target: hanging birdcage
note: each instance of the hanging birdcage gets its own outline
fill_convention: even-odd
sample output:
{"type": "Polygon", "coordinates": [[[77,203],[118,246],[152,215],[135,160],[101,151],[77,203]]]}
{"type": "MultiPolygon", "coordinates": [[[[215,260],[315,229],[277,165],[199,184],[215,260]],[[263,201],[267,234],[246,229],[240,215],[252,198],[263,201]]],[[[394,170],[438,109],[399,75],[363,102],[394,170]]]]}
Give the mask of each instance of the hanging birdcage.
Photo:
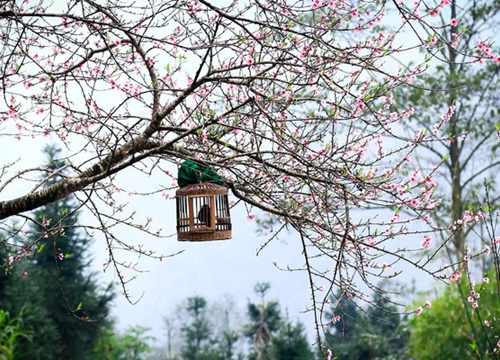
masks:
{"type": "Polygon", "coordinates": [[[177,190],[176,195],[177,227],[178,241],[206,241],[231,239],[231,225],[228,198],[228,192],[226,187],[214,183],[206,182],[199,182],[201,183],[187,185],[177,190]]]}

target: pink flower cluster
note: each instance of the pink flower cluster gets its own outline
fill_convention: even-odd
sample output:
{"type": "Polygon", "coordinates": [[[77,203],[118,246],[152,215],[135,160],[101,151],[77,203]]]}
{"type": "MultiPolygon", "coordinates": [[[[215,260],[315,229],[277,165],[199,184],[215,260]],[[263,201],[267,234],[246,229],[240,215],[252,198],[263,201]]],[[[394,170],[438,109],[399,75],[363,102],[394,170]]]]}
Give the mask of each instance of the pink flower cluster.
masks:
{"type": "Polygon", "coordinates": [[[424,240],[421,244],[422,248],[426,249],[430,249],[431,248],[432,238],[429,236],[425,236],[424,240]]]}

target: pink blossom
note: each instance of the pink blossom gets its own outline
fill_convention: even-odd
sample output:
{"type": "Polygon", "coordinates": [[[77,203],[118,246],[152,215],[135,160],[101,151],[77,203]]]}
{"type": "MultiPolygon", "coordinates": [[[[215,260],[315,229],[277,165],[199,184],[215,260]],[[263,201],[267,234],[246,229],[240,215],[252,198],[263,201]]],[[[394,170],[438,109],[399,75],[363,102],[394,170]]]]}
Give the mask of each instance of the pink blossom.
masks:
{"type": "Polygon", "coordinates": [[[421,244],[422,248],[426,249],[430,249],[432,240],[433,239],[429,236],[425,236],[424,240],[421,244]]]}
{"type": "Polygon", "coordinates": [[[484,283],[489,283],[490,281],[488,277],[484,277],[483,280],[484,283]]]}
{"type": "Polygon", "coordinates": [[[13,256],[9,256],[8,261],[8,265],[11,265],[13,263],[14,259],[14,257],[13,256]]]}
{"type": "Polygon", "coordinates": [[[432,306],[431,302],[430,301],[426,301],[425,306],[431,308],[432,306]]]}
{"type": "Polygon", "coordinates": [[[10,116],[14,118],[18,118],[18,115],[16,110],[10,107],[9,108],[8,112],[9,116],[10,116]]]}
{"type": "Polygon", "coordinates": [[[421,307],[420,307],[416,310],[416,314],[419,315],[423,312],[423,308],[421,307]]]}
{"type": "Polygon", "coordinates": [[[419,176],[419,170],[417,169],[412,175],[410,179],[411,182],[416,182],[418,180],[419,176]]]}
{"type": "Polygon", "coordinates": [[[392,223],[393,223],[399,220],[400,220],[400,215],[401,214],[397,213],[389,220],[391,224],[392,223]]]}
{"type": "Polygon", "coordinates": [[[452,18],[454,19],[451,19],[450,24],[452,27],[456,27],[458,24],[458,22],[456,18],[452,18]]]}
{"type": "Polygon", "coordinates": [[[432,17],[436,17],[438,16],[440,12],[440,8],[436,8],[432,10],[431,9],[430,16],[432,17]]]}
{"type": "Polygon", "coordinates": [[[251,214],[247,215],[247,219],[251,221],[253,221],[255,219],[256,215],[255,214],[251,215],[249,215],[251,214]]]}
{"type": "Polygon", "coordinates": [[[460,273],[459,272],[455,272],[457,273],[453,273],[450,277],[450,280],[453,281],[457,281],[459,279],[460,275],[460,273]]]}

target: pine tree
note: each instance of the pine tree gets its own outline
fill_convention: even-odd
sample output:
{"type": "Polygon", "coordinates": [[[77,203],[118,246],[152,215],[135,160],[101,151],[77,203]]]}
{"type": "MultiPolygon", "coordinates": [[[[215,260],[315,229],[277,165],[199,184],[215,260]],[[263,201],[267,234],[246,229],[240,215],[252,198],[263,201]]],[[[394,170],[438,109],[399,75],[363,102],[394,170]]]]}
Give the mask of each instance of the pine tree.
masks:
{"type": "MultiPolygon", "coordinates": [[[[25,245],[25,252],[30,255],[16,264],[12,278],[8,278],[4,291],[5,295],[0,301],[0,308],[8,309],[11,314],[20,315],[26,325],[34,331],[32,342],[24,344],[24,353],[22,359],[90,359],[93,347],[102,327],[110,327],[110,322],[104,319],[109,311],[109,305],[113,297],[110,286],[105,289],[99,288],[95,274],[89,272],[91,261],[87,254],[90,238],[79,233],[77,229],[78,213],[74,200],[69,197],[43,207],[34,213],[35,220],[24,238],[17,237],[18,246],[25,245]]],[[[63,162],[55,160],[60,151],[53,147],[47,146],[45,151],[48,156],[50,168],[62,168],[63,162]]]]}
{"type": "Polygon", "coordinates": [[[187,299],[187,305],[186,309],[190,317],[190,319],[181,329],[184,339],[184,344],[181,353],[181,358],[184,360],[222,360],[223,358],[216,346],[217,340],[212,338],[212,325],[206,316],[207,304],[206,300],[202,297],[196,296],[187,299]]]}
{"type": "Polygon", "coordinates": [[[261,299],[261,304],[248,304],[248,315],[251,323],[246,328],[245,333],[252,343],[254,352],[250,353],[249,358],[258,360],[271,359],[271,344],[274,333],[278,331],[281,319],[278,302],[274,301],[266,302],[264,298],[266,293],[270,287],[270,283],[258,283],[255,287],[255,292],[259,294],[261,299]]]}
{"type": "Polygon", "coordinates": [[[278,301],[265,301],[265,294],[270,288],[270,283],[258,283],[255,287],[255,292],[259,294],[261,298],[260,304],[248,304],[248,314],[250,321],[245,330],[245,334],[253,345],[253,349],[247,357],[251,360],[304,360],[313,359],[314,357],[309,345],[306,335],[303,333],[304,329],[301,323],[294,325],[287,319],[283,319],[278,301]]]}
{"type": "Polygon", "coordinates": [[[406,345],[409,335],[404,323],[405,318],[398,313],[394,305],[387,299],[375,293],[373,305],[364,310],[349,299],[343,298],[338,306],[334,297],[332,303],[336,304],[331,313],[325,314],[329,319],[333,319],[330,325],[331,332],[326,334],[325,345],[332,350],[333,356],[339,359],[354,360],[385,359],[393,359],[408,358],[406,345]]]}
{"type": "Polygon", "coordinates": [[[277,334],[272,340],[272,351],[271,349],[272,358],[278,360],[304,360],[315,359],[309,343],[307,337],[304,332],[304,327],[301,322],[294,324],[288,320],[285,320],[281,325],[277,334]]]}

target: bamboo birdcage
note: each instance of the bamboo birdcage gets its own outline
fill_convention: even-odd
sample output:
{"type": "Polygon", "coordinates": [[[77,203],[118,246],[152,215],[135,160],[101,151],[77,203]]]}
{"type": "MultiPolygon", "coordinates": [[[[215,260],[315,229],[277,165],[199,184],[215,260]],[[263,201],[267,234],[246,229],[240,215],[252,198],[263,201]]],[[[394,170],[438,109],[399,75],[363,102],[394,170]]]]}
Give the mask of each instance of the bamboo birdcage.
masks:
{"type": "Polygon", "coordinates": [[[187,185],[177,190],[176,195],[177,227],[178,241],[204,241],[223,240],[231,238],[231,225],[228,198],[228,192],[226,187],[212,183],[206,182],[199,182],[201,183],[187,185]]]}

